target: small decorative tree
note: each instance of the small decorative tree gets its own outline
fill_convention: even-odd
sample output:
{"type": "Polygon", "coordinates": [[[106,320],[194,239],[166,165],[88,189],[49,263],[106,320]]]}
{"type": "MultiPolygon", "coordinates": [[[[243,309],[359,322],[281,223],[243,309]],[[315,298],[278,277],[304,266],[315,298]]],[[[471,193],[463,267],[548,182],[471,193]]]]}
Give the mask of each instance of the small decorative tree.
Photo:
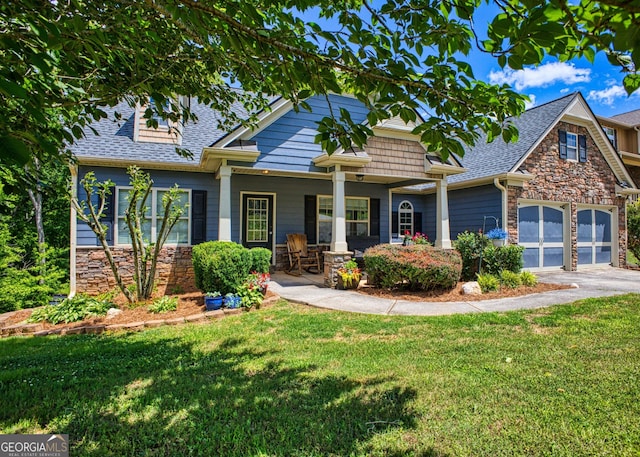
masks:
{"type": "Polygon", "coordinates": [[[96,235],[101,244],[114,276],[117,285],[129,302],[150,298],[153,291],[158,256],[171,231],[187,207],[175,204],[180,198],[180,191],[177,184],[162,196],[163,217],[154,243],[145,238],[142,224],[148,210],[147,201],[151,193],[153,182],[149,175],[136,166],[128,167],[131,189],[127,197],[128,205],[124,213],[124,220],[130,233],[134,268],[135,295],[126,287],[107,241],[108,227],[100,221],[107,210],[108,198],[114,186],[113,181],[98,182],[93,172],[88,172],[80,182],[86,193],[86,200],[80,200],[72,196],[72,203],[76,209],[78,219],[86,223],[96,235]]]}

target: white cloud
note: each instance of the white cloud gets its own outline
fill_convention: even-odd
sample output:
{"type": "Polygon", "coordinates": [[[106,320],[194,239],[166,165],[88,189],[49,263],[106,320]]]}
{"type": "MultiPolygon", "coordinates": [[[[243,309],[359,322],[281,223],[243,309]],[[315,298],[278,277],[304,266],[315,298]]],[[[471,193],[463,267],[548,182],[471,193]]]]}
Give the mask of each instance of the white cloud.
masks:
{"type": "Polygon", "coordinates": [[[591,81],[591,70],[586,68],[577,68],[572,64],[561,62],[555,62],[542,65],[535,68],[526,68],[522,70],[514,70],[509,68],[496,72],[492,71],[489,75],[489,79],[492,84],[508,84],[515,87],[518,91],[532,87],[545,87],[558,82],[562,82],[566,84],[573,84],[591,81]]]}
{"type": "Polygon", "coordinates": [[[571,90],[568,88],[564,88],[560,90],[561,95],[562,94],[565,94],[569,92],[571,90]]]}
{"type": "Polygon", "coordinates": [[[626,97],[627,94],[624,88],[620,85],[615,85],[599,91],[593,90],[589,91],[587,96],[587,100],[594,101],[608,106],[612,106],[614,102],[617,98],[626,97]]]}
{"type": "Polygon", "coordinates": [[[525,109],[527,110],[535,106],[536,104],[536,96],[533,94],[529,94],[528,96],[530,100],[526,102],[525,103],[525,109]]]}

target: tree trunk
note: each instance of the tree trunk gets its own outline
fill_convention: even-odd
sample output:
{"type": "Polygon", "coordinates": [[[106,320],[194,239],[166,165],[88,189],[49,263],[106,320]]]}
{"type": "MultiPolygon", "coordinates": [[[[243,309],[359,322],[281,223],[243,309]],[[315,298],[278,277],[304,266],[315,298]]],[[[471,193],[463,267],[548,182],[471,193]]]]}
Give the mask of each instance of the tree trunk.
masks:
{"type": "MultiPolygon", "coordinates": [[[[39,281],[40,286],[44,284],[44,277],[46,273],[46,252],[45,237],[43,221],[43,201],[41,189],[39,184],[37,184],[34,189],[28,189],[28,194],[34,208],[35,222],[37,233],[37,239],[39,258],[39,273],[41,277],[39,281]]],[[[34,170],[38,178],[40,174],[40,164],[38,159],[34,158],[34,170]]]]}

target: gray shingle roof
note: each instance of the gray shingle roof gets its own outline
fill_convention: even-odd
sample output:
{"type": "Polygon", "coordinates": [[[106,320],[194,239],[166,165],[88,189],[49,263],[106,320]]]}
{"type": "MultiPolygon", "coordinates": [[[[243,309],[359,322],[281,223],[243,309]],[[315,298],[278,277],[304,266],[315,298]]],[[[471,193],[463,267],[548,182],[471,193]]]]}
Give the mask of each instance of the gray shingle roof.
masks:
{"type": "Polygon", "coordinates": [[[619,114],[611,117],[610,119],[627,124],[634,126],[640,124],[640,109],[639,109],[628,112],[619,114]]]}
{"type": "Polygon", "coordinates": [[[462,166],[467,168],[467,172],[449,177],[448,183],[458,183],[505,173],[512,171],[514,167],[552,125],[556,123],[562,113],[579,94],[577,92],[530,109],[524,112],[520,117],[511,119],[519,131],[519,140],[515,143],[505,143],[500,136],[491,143],[487,143],[485,134],[481,137],[473,148],[468,148],[464,157],[460,159],[462,166]]]}
{"type": "MultiPolygon", "coordinates": [[[[142,142],[134,142],[133,137],[135,110],[124,101],[113,107],[103,108],[108,117],[90,125],[99,133],[99,136],[94,135],[89,128],[85,129],[85,138],[79,140],[70,147],[72,153],[81,160],[85,158],[91,158],[117,160],[136,160],[141,163],[151,163],[155,162],[172,163],[183,165],[198,165],[203,148],[209,146],[228,133],[224,130],[219,128],[218,124],[221,114],[203,104],[192,101],[191,110],[198,118],[197,122],[190,122],[185,125],[183,131],[183,142],[178,147],[188,149],[193,155],[193,160],[182,157],[176,153],[176,145],[170,144],[142,142]],[[115,111],[122,115],[122,120],[114,121],[115,111]]],[[[234,103],[232,110],[243,118],[248,117],[246,111],[240,103],[234,103]]]]}

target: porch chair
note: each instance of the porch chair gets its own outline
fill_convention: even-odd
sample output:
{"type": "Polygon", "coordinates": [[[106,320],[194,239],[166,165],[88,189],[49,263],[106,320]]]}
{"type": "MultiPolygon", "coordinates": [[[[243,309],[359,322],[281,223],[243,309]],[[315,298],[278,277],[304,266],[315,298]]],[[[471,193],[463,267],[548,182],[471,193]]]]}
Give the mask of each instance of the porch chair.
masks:
{"type": "Polygon", "coordinates": [[[319,250],[316,248],[309,248],[307,244],[307,238],[306,234],[287,234],[287,246],[289,262],[289,267],[286,272],[290,274],[297,265],[298,275],[302,275],[302,269],[304,269],[308,272],[316,274],[321,271],[319,250]],[[313,268],[315,268],[315,272],[309,271],[313,268]]]}

